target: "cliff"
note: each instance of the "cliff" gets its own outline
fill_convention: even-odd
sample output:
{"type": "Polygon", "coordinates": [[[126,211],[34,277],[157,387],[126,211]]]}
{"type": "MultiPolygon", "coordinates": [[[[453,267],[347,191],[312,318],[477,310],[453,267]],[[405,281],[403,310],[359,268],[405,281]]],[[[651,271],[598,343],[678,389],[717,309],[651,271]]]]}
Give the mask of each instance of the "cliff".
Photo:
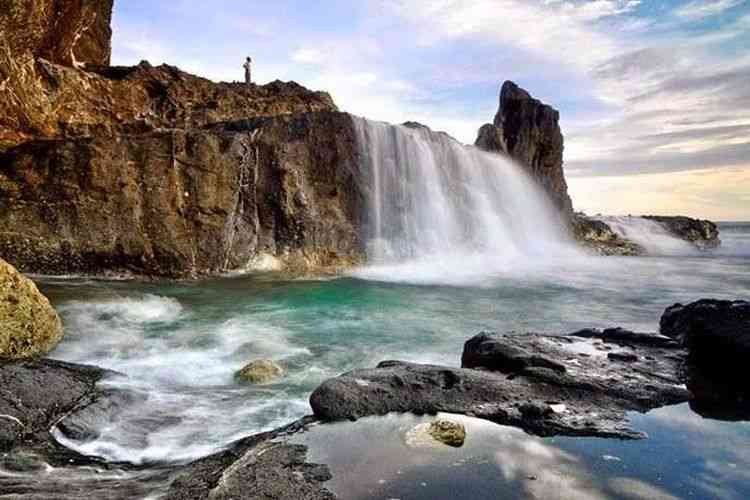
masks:
{"type": "Polygon", "coordinates": [[[155,67],[145,62],[133,67],[108,67],[112,1],[42,1],[2,0],[3,51],[0,57],[1,83],[9,98],[0,101],[0,254],[26,273],[131,273],[173,277],[194,276],[256,265],[301,270],[351,265],[362,257],[357,232],[361,195],[356,182],[357,164],[351,117],[339,112],[327,92],[313,92],[291,81],[257,85],[212,82],[166,65],[155,67]]]}
{"type": "Polygon", "coordinates": [[[526,91],[509,80],[502,85],[499,101],[499,108],[492,124],[485,124],[480,128],[475,146],[487,151],[505,153],[526,169],[529,173],[545,190],[556,207],[566,216],[572,216],[572,203],[568,194],[563,169],[563,137],[559,125],[559,115],[558,111],[534,98],[526,91]]]}

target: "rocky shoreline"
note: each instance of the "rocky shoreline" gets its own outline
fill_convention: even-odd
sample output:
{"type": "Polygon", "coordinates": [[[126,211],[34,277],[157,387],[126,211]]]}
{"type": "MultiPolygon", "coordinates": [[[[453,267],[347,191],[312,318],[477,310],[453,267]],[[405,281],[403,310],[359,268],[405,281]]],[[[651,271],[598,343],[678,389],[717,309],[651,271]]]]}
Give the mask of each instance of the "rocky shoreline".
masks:
{"type": "MultiPolygon", "coordinates": [[[[481,333],[466,341],[461,357],[461,368],[410,363],[403,361],[384,361],[374,368],[354,370],[324,382],[309,396],[313,415],[276,430],[240,439],[221,452],[185,465],[157,466],[166,499],[235,498],[241,491],[257,491],[257,497],[325,499],[336,498],[324,485],[332,476],[325,464],[307,463],[305,446],[289,442],[288,438],[322,423],[397,412],[418,414],[458,413],[516,427],[538,436],[594,436],[636,440],[646,436],[628,425],[627,411],[641,412],[686,401],[701,414],[714,418],[743,419],[750,417],[747,385],[711,361],[745,353],[750,332],[750,302],[704,300],[684,306],[678,304],[667,309],[661,319],[661,334],[632,332],[621,328],[580,330],[566,335],[481,333]],[[708,359],[700,355],[709,345],[714,356],[708,359]]],[[[57,433],[82,439],[96,437],[96,427],[115,417],[119,408],[128,403],[128,393],[100,389],[97,384],[105,377],[122,376],[105,370],[51,360],[0,362],[0,448],[4,454],[3,467],[22,468],[29,455],[47,464],[114,466],[63,448],[55,439],[57,433]]],[[[135,473],[140,467],[114,463],[122,470],[135,473]]],[[[19,495],[28,486],[17,485],[19,495]]]]}

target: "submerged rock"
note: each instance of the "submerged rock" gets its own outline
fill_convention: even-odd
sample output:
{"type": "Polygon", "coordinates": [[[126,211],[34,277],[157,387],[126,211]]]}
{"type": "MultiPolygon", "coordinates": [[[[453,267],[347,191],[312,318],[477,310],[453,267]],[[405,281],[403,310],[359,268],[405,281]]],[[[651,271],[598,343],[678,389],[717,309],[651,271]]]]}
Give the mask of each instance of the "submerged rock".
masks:
{"type": "Polygon", "coordinates": [[[19,359],[42,356],[54,348],[63,336],[61,320],[46,297],[40,292],[32,281],[21,274],[5,261],[0,258],[0,359],[19,359]]]}
{"type": "Polygon", "coordinates": [[[235,373],[235,379],[241,382],[245,382],[255,384],[261,384],[270,382],[279,378],[283,375],[284,371],[282,367],[272,360],[254,360],[235,373]]]}

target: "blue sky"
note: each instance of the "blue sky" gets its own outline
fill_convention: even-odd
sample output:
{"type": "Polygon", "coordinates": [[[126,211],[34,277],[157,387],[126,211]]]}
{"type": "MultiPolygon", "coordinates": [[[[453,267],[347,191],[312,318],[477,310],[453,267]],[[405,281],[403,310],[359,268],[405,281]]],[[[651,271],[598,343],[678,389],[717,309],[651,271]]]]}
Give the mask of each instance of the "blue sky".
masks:
{"type": "Polygon", "coordinates": [[[254,57],[256,81],[293,80],[312,88],[329,91],[342,110],[390,122],[416,120],[445,131],[465,142],[472,143],[479,127],[494,117],[500,83],[509,78],[560,110],[566,145],[566,170],[575,206],[590,212],[625,213],[678,213],[722,219],[750,219],[750,0],[675,1],[671,0],[324,0],[320,2],[224,0],[206,2],[132,0],[115,2],[113,64],[135,64],[143,58],[155,64],[166,62],[214,80],[240,80],[245,55],[254,57]]]}

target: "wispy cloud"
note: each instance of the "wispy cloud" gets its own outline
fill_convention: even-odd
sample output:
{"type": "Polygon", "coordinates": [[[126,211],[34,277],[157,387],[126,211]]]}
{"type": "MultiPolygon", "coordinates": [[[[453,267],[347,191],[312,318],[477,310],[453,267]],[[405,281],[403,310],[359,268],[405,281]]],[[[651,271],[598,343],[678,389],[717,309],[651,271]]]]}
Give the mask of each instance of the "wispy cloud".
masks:
{"type": "Polygon", "coordinates": [[[745,0],[695,0],[679,8],[674,11],[675,15],[682,18],[690,20],[695,20],[702,19],[724,13],[726,11],[741,4],[745,0]]]}

